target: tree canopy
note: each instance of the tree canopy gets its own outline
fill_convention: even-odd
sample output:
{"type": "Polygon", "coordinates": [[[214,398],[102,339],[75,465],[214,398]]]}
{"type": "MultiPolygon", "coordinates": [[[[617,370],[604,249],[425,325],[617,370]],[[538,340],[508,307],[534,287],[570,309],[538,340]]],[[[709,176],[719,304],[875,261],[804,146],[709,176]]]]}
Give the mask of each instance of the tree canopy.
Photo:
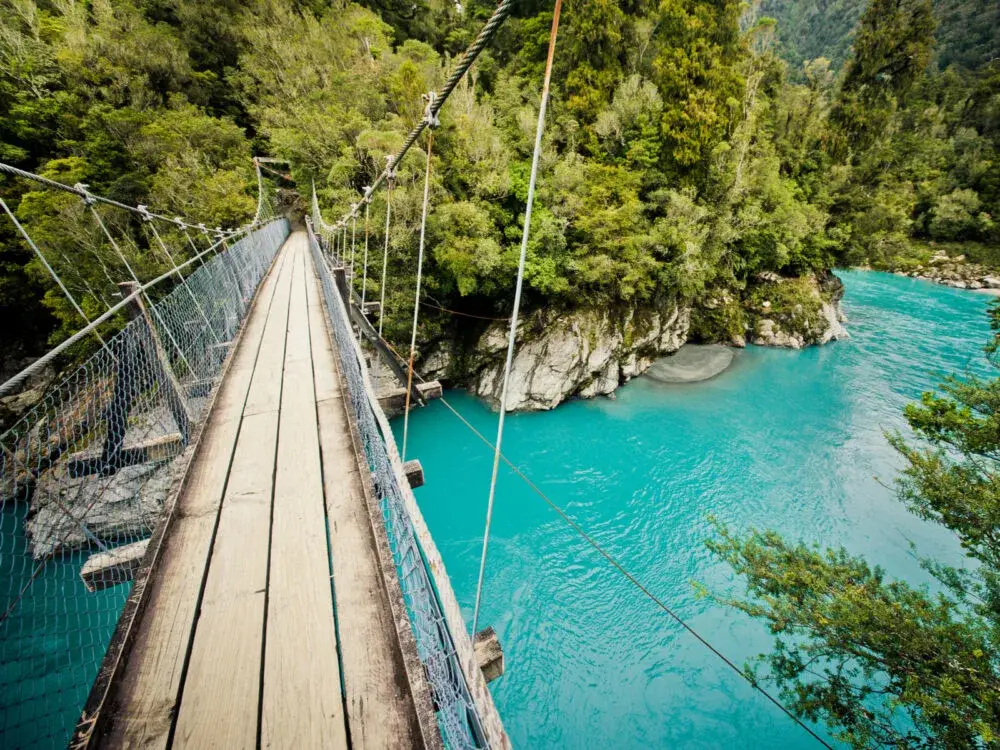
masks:
{"type": "MultiPolygon", "coordinates": [[[[653,305],[667,299],[697,306],[723,289],[741,294],[761,273],[808,274],[842,263],[890,264],[918,241],[997,242],[1000,71],[995,64],[941,70],[934,37],[951,24],[929,0],[874,0],[863,14],[843,71],[823,57],[790,65],[782,57],[784,6],[721,0],[632,0],[622,3],[567,0],[528,259],[526,301],[529,306],[653,305]]],[[[439,87],[455,58],[494,9],[484,0],[464,4],[270,0],[222,4],[191,0],[0,0],[0,159],[86,184],[127,203],[146,203],[216,225],[244,222],[254,207],[253,152],[287,158],[302,193],[314,182],[330,219],[354,203],[423,112],[422,94],[439,87]]],[[[530,152],[551,11],[545,3],[522,3],[444,109],[435,147],[427,288],[447,308],[490,316],[508,310],[526,194],[530,152]]],[[[2,225],[0,308],[25,323],[3,332],[6,352],[32,353],[79,324],[8,226],[2,225]]],[[[415,260],[422,155],[417,148],[402,166],[395,188],[387,296],[390,335],[401,335],[415,260]]],[[[72,244],[85,227],[41,237],[90,309],[99,310],[107,274],[72,244]]],[[[5,181],[0,190],[34,232],[47,216],[74,219],[69,203],[22,181],[5,181]]],[[[384,194],[371,210],[370,235],[381,237],[384,194]]],[[[450,324],[431,315],[421,336],[428,341],[450,324]]],[[[147,242],[134,231],[133,252],[142,254],[147,242]]]]}

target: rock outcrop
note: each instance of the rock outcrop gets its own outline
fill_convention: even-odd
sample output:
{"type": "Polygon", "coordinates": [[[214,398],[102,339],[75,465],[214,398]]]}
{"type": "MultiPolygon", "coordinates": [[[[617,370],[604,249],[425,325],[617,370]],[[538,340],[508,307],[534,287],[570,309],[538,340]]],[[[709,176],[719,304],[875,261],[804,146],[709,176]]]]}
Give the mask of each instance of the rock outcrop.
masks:
{"type": "MultiPolygon", "coordinates": [[[[656,358],[677,352],[690,336],[702,342],[744,346],[748,339],[757,345],[799,348],[848,337],[839,303],[844,290],[841,281],[831,274],[790,279],[771,274],[754,281],[742,295],[724,289],[705,299],[697,312],[708,324],[692,332],[692,308],[664,303],[657,308],[580,310],[560,312],[542,309],[527,315],[519,325],[507,399],[508,411],[548,410],[573,397],[587,398],[612,394],[621,385],[648,370],[656,358]]],[[[508,330],[505,322],[495,322],[470,340],[445,339],[427,350],[418,365],[425,379],[438,379],[448,387],[464,386],[497,409],[500,403],[508,330]]]]}
{"type": "MultiPolygon", "coordinates": [[[[612,394],[620,385],[645,371],[657,356],[674,352],[686,341],[690,317],[689,308],[670,307],[664,310],[631,312],[621,318],[606,310],[575,311],[553,316],[542,310],[530,316],[519,327],[507,398],[508,410],[548,410],[574,395],[584,398],[612,394]]],[[[501,324],[493,324],[481,337],[468,358],[468,388],[497,409],[500,401],[508,330],[501,324]]],[[[436,351],[428,360],[438,363],[445,357],[436,351]]]]}
{"type": "Polygon", "coordinates": [[[677,353],[658,360],[647,371],[646,376],[659,382],[671,384],[694,383],[710,379],[722,373],[732,364],[737,348],[715,344],[702,345],[694,344],[685,344],[677,353]]]}
{"type": "Polygon", "coordinates": [[[751,342],[756,345],[799,349],[809,345],[820,345],[850,337],[843,324],[846,320],[840,304],[843,294],[843,283],[833,274],[786,279],[771,274],[766,278],[760,279],[761,285],[754,290],[753,299],[760,301],[748,305],[748,331],[751,342]],[[794,292],[788,292],[794,285],[794,292]]]}
{"type": "Polygon", "coordinates": [[[978,290],[1000,290],[1000,278],[985,266],[967,261],[964,255],[951,256],[939,251],[926,262],[906,271],[895,271],[900,275],[932,281],[936,283],[961,289],[978,290]]]}

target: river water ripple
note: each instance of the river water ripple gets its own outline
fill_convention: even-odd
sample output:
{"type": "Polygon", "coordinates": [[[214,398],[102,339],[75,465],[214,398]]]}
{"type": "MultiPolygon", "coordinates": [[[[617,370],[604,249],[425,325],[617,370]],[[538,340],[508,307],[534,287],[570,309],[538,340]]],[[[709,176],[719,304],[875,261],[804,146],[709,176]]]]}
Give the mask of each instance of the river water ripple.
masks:
{"type": "MultiPolygon", "coordinates": [[[[985,313],[989,297],[881,273],[843,271],[851,340],[796,352],[748,347],[720,377],[693,385],[668,385],[641,378],[618,390],[617,398],[570,402],[551,412],[511,415],[505,431],[504,452],[642,581],[738,664],[769,647],[770,638],[760,624],[694,594],[694,581],[720,593],[738,592],[739,581],[705,549],[709,513],[736,528],[772,527],[796,539],[842,545],[912,582],[927,582],[909,550],[911,540],[923,553],[958,562],[961,553],[950,535],[909,515],[881,482],[890,482],[899,464],[882,431],[905,427],[900,410],[948,372],[988,372],[981,350],[989,334],[985,313]]],[[[812,748],[816,743],[664,615],[606,563],[513,474],[502,471],[498,487],[481,622],[496,627],[506,655],[506,674],[491,686],[511,739],[520,748],[812,748]]],[[[438,402],[411,416],[408,453],[422,461],[428,482],[416,495],[445,561],[467,621],[471,621],[492,454],[438,402]]],[[[497,417],[465,393],[446,395],[485,435],[494,436],[497,417]]]]}

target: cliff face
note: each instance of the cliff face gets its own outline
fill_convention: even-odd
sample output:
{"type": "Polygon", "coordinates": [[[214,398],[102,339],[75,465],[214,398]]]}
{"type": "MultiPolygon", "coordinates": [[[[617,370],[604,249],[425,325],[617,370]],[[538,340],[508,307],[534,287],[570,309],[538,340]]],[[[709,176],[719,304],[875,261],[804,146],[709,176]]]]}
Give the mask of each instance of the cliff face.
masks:
{"type": "MultiPolygon", "coordinates": [[[[558,314],[542,310],[530,314],[519,326],[507,400],[508,410],[548,410],[574,395],[586,398],[613,393],[619,385],[644,372],[657,356],[674,352],[686,341],[690,317],[690,308],[670,306],[662,310],[637,310],[616,314],[606,310],[580,310],[558,314]]],[[[486,330],[471,349],[458,358],[450,345],[437,347],[425,361],[423,368],[433,376],[455,383],[460,382],[495,408],[499,408],[507,343],[508,327],[502,323],[494,323],[486,330]]]]}
{"type": "Polygon", "coordinates": [[[773,275],[761,280],[750,295],[746,306],[749,323],[747,327],[750,340],[754,345],[782,347],[799,349],[809,345],[821,345],[850,337],[843,325],[846,319],[841,309],[840,301],[843,295],[843,284],[833,273],[818,277],[805,277],[797,279],[783,279],[773,275]]]}
{"type": "MultiPolygon", "coordinates": [[[[507,400],[508,411],[547,410],[572,397],[588,398],[612,394],[621,385],[646,371],[658,357],[676,352],[691,336],[692,307],[670,303],[654,308],[622,310],[584,309],[558,313],[543,309],[529,314],[519,324],[507,400]]],[[[742,346],[748,341],[757,345],[799,348],[847,337],[839,304],[843,286],[835,276],[789,280],[772,277],[756,281],[751,293],[738,297],[728,293],[706,302],[710,315],[722,311],[729,322],[728,332],[697,333],[699,340],[742,346]]],[[[497,409],[500,401],[509,327],[503,322],[492,323],[473,343],[461,349],[451,340],[432,347],[419,366],[426,377],[439,379],[451,386],[464,386],[497,409]]]]}

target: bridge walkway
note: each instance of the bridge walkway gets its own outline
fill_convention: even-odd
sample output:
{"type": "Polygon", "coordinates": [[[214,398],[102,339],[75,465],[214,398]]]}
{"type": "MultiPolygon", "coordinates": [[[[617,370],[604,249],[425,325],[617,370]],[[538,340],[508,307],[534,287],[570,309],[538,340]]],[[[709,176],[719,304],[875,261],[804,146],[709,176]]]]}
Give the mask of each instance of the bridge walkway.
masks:
{"type": "Polygon", "coordinates": [[[294,232],[284,244],[260,289],[196,449],[160,547],[133,627],[134,635],[109,696],[110,724],[101,744],[136,747],[420,747],[423,741],[383,578],[342,392],[342,383],[321,302],[322,295],[305,232],[294,232]]]}

